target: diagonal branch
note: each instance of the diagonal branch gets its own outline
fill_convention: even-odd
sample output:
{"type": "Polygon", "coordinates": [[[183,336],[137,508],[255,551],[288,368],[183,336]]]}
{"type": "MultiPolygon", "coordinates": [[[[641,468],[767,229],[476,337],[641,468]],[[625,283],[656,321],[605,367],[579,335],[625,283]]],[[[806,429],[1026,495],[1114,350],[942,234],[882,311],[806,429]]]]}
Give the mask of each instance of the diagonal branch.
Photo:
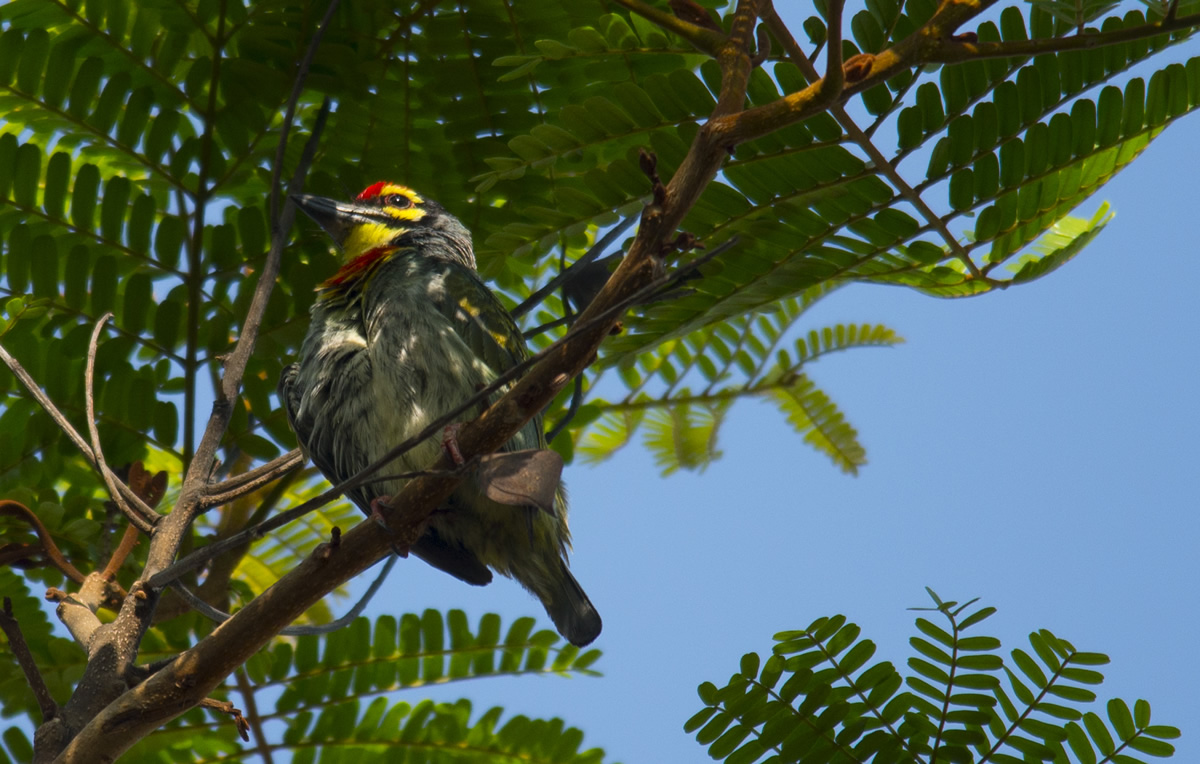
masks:
{"type": "Polygon", "coordinates": [[[691,23],[640,0],[615,0],[616,3],[646,19],[663,29],[683,38],[699,50],[715,57],[725,41],[724,35],[720,32],[691,23]]]}
{"type": "MultiPolygon", "coordinates": [[[[257,525],[210,544],[186,556],[148,579],[148,586],[158,589],[199,568],[208,560],[234,548],[256,541],[271,531],[329,503],[353,488],[381,479],[374,477],[382,468],[458,419],[462,413],[489,399],[492,395],[569,343],[575,341],[580,332],[594,330],[596,326],[617,316],[620,312],[659,291],[682,281],[702,265],[732,248],[739,240],[734,236],[666,277],[655,280],[620,303],[586,321],[580,321],[564,336],[523,362],[513,367],[457,406],[431,422],[425,429],[397,445],[382,457],[353,476],[318,495],[257,525]]],[[[462,477],[463,472],[456,466],[448,469],[421,471],[424,476],[462,477]]],[[[417,475],[393,476],[387,479],[409,478],[417,475]]]]}
{"type": "Polygon", "coordinates": [[[3,597],[3,609],[0,612],[0,627],[8,639],[9,645],[20,666],[40,708],[43,723],[58,717],[59,709],[50,692],[19,627],[19,623],[13,615],[11,598],[3,597]]]}
{"type": "MultiPolygon", "coordinates": [[[[78,584],[82,584],[85,576],[64,557],[54,541],[49,531],[34,512],[19,502],[0,498],[0,516],[8,515],[21,518],[32,526],[40,542],[42,551],[53,566],[67,578],[78,584]]],[[[5,560],[5,564],[11,564],[10,560],[5,560]]]]}
{"type": "MultiPolygon", "coordinates": [[[[365,570],[390,553],[394,544],[415,539],[420,526],[464,477],[444,454],[428,475],[412,479],[401,492],[386,518],[390,531],[366,520],[341,536],[337,544],[320,544],[315,552],[204,639],[146,680],[107,705],[73,738],[56,761],[94,761],[99,755],[114,758],[143,736],[202,700],[211,690],[271,638],[332,589],[365,570]]],[[[593,358],[597,347],[626,308],[688,273],[722,249],[715,249],[668,277],[648,278],[632,284],[630,278],[614,276],[571,331],[542,354],[528,375],[489,410],[459,431],[459,445],[467,459],[496,449],[542,409],[570,378],[561,368],[583,370],[593,358]]],[[[653,255],[643,242],[641,260],[651,264],[649,275],[664,244],[661,240],[653,243],[653,255]]],[[[155,588],[189,558],[145,583],[155,588]]],[[[387,463],[382,460],[355,477],[356,485],[371,479],[367,475],[387,463]]],[[[418,437],[422,440],[440,429],[440,425],[418,437]]],[[[347,486],[339,486],[325,495],[338,494],[347,486]]]]}
{"type": "MultiPolygon", "coordinates": [[[[330,0],[327,10],[316,30],[308,48],[297,69],[297,73],[282,123],[273,166],[274,170],[272,175],[269,210],[273,238],[280,233],[282,220],[279,210],[279,183],[281,171],[284,161],[284,155],[297,104],[315,54],[339,4],[339,0],[330,0]]],[[[290,228],[290,223],[283,232],[290,228]]]]}
{"type": "MultiPolygon", "coordinates": [[[[1007,286],[1007,282],[998,282],[987,277],[977,266],[968,252],[950,231],[946,223],[932,210],[919,192],[914,189],[853,119],[840,103],[832,103],[828,110],[850,137],[868,156],[877,170],[888,179],[904,198],[916,208],[931,226],[935,228],[952,252],[964,265],[973,277],[999,287],[1007,286]]],[[[791,59],[810,81],[817,82],[819,76],[790,31],[779,16],[771,1],[767,0],[763,15],[773,34],[779,39],[791,59]]],[[[826,80],[830,75],[835,60],[830,49],[830,67],[827,71],[826,80]]],[[[840,64],[837,71],[842,74],[840,64]]]]}
{"type": "MultiPolygon", "coordinates": [[[[205,507],[205,495],[211,469],[220,440],[227,429],[233,413],[233,402],[237,396],[245,370],[254,347],[269,298],[278,275],[286,233],[291,230],[296,208],[290,203],[284,206],[280,220],[273,228],[271,248],[256,287],[242,332],[233,352],[226,358],[218,394],[206,429],[184,481],[177,507],[166,519],[151,548],[144,577],[148,577],[171,563],[191,522],[205,507]]],[[[299,192],[318,145],[331,105],[327,97],[323,103],[301,157],[289,184],[289,192],[299,192]]]]}
{"type": "Polygon", "coordinates": [[[514,319],[520,318],[539,304],[556,289],[598,257],[622,235],[628,230],[637,219],[636,215],[630,215],[614,226],[583,255],[569,266],[561,270],[557,275],[515,307],[510,313],[514,319]]]}
{"type": "Polygon", "coordinates": [[[1086,50],[1155,37],[1177,31],[1191,30],[1200,27],[1200,13],[1179,17],[1171,17],[1152,23],[1107,31],[1090,32],[1063,37],[1030,40],[995,42],[970,42],[951,39],[946,39],[926,57],[926,61],[932,63],[953,63],[994,58],[1025,57],[1076,50],[1086,50]]]}
{"type": "Polygon", "coordinates": [[[209,486],[202,501],[202,507],[207,508],[219,506],[251,493],[276,480],[302,465],[306,459],[298,448],[293,450],[259,467],[233,476],[219,484],[209,486]]]}

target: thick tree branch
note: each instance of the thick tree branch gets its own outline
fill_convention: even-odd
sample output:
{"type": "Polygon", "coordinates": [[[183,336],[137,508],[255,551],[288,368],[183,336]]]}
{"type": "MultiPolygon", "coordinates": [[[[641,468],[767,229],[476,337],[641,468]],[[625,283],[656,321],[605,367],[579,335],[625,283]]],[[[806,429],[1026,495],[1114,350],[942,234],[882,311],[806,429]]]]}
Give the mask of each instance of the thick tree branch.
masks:
{"type": "MultiPolygon", "coordinates": [[[[271,531],[329,503],[353,488],[381,479],[376,473],[400,456],[444,429],[446,425],[457,420],[463,412],[474,408],[514,380],[577,338],[577,332],[593,330],[597,326],[610,325],[622,311],[662,289],[681,281],[697,268],[737,243],[734,237],[666,277],[650,283],[624,301],[608,308],[586,320],[581,319],[567,334],[525,361],[513,367],[454,408],[433,421],[422,431],[400,443],[375,462],[341,483],[293,508],[273,516],[260,524],[208,545],[192,553],[149,578],[146,585],[154,589],[160,589],[187,573],[200,568],[206,561],[233,549],[260,539],[271,531]]],[[[389,479],[416,477],[445,477],[458,481],[465,473],[456,466],[446,469],[432,469],[400,476],[392,475],[389,479]]]]}
{"type": "MultiPolygon", "coordinates": [[[[445,455],[431,469],[437,473],[412,479],[400,493],[387,517],[390,532],[367,519],[340,537],[337,544],[320,544],[313,554],[188,651],[104,708],[71,741],[56,762],[112,760],[144,735],[198,703],[231,672],[330,590],[364,571],[392,550],[393,544],[414,541],[421,524],[464,477],[445,455]]],[[[459,431],[459,445],[468,459],[497,449],[544,407],[570,377],[558,368],[584,369],[622,311],[655,290],[671,284],[678,274],[692,271],[688,266],[665,278],[646,278],[639,288],[613,278],[568,335],[547,349],[524,379],[482,416],[459,431]]],[[[372,474],[396,455],[392,454],[356,476],[356,485],[370,481],[372,474]]],[[[190,559],[185,559],[148,583],[158,587],[190,559]]],[[[663,244],[660,240],[643,259],[656,261],[663,244]]],[[[323,497],[339,495],[347,486],[337,486],[323,497]]],[[[716,248],[697,261],[704,262],[721,248],[716,248]]]]}
{"type": "Polygon", "coordinates": [[[997,0],[949,0],[942,3],[929,22],[890,48],[856,63],[855,82],[846,84],[831,101],[829,94],[835,89],[820,80],[799,91],[787,95],[771,103],[728,116],[715,116],[707,125],[713,140],[730,147],[757,138],[826,110],[832,103],[839,103],[900,72],[932,61],[932,57],[960,25],[990,7],[997,0]]]}

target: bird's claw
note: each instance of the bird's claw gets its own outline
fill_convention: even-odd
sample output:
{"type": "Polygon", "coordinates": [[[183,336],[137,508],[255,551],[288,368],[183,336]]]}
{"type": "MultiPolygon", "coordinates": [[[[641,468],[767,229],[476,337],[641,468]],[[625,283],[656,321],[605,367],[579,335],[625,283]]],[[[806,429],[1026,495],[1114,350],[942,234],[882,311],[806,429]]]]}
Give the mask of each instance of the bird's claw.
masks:
{"type": "MultiPolygon", "coordinates": [[[[392,497],[388,495],[382,495],[371,500],[369,518],[375,522],[384,530],[390,534],[392,532],[383,514],[383,510],[388,510],[392,508],[390,504],[392,497]]],[[[396,542],[392,544],[393,551],[400,557],[407,558],[409,551],[409,545],[396,542]]]]}
{"type": "Polygon", "coordinates": [[[457,437],[458,431],[464,426],[460,423],[454,423],[444,427],[442,444],[444,449],[456,466],[461,467],[466,463],[458,443],[457,437]]]}

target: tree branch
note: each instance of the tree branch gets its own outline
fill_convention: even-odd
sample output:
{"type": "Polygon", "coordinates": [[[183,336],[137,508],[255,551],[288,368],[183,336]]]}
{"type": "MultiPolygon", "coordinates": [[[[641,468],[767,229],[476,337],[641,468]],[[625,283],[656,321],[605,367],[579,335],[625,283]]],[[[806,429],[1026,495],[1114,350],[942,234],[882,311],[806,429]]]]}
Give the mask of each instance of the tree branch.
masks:
{"type": "MultiPolygon", "coordinates": [[[[81,611],[94,610],[92,598],[80,603],[77,597],[68,597],[60,605],[60,617],[79,615],[79,629],[73,631],[86,647],[89,661],[71,699],[63,708],[64,727],[44,745],[38,745],[37,760],[90,761],[102,760],[104,755],[82,730],[95,728],[95,722],[127,688],[125,683],[135,662],[141,640],[151,622],[159,591],[145,587],[144,581],[170,563],[178,551],[192,522],[203,507],[203,500],[217,448],[232,415],[232,401],[236,398],[278,271],[286,231],[290,230],[295,213],[294,205],[287,204],[273,229],[271,248],[255,289],[239,341],[227,361],[207,428],[186,473],[177,506],[155,529],[142,578],[133,585],[114,622],[98,626],[93,612],[87,620],[81,611]]],[[[289,191],[300,191],[330,108],[330,100],[324,100],[312,132],[291,181],[289,191]]],[[[160,708],[157,712],[175,715],[203,700],[203,695],[180,707],[160,708]]],[[[204,193],[203,162],[196,209],[202,209],[204,193]]],[[[80,594],[88,594],[92,580],[103,581],[97,573],[87,577],[80,594]]],[[[110,743],[124,751],[135,738],[110,743]]],[[[199,239],[194,237],[191,255],[198,259],[199,239]]],[[[223,6],[218,38],[224,23],[223,6]]],[[[298,86],[293,92],[293,99],[302,91],[298,86]]],[[[214,59],[220,59],[220,50],[214,50],[214,59]]],[[[195,325],[189,324],[189,340],[195,325]]]]}
{"type": "MultiPolygon", "coordinates": [[[[516,365],[453,409],[430,423],[424,430],[400,443],[375,462],[341,483],[291,509],[273,516],[260,524],[199,549],[147,579],[148,587],[159,589],[191,571],[199,568],[208,560],[237,547],[260,539],[269,532],[329,503],[353,488],[378,480],[376,473],[400,456],[443,429],[448,424],[454,421],[464,412],[487,400],[494,393],[577,338],[577,334],[611,321],[623,310],[661,289],[683,280],[697,268],[732,247],[738,241],[735,237],[708,251],[696,260],[681,267],[668,277],[658,279],[629,296],[628,301],[613,306],[585,321],[581,319],[567,334],[525,361],[516,365]]],[[[450,468],[425,470],[415,476],[452,478],[457,482],[465,474],[453,464],[450,468]]],[[[555,377],[560,388],[566,384],[555,377]]]]}
{"type": "Polygon", "coordinates": [[[724,35],[717,31],[703,27],[684,20],[640,0],[613,0],[618,4],[650,21],[661,28],[682,38],[701,51],[715,57],[725,40],[724,35]]]}
{"type": "Polygon", "coordinates": [[[52,720],[58,715],[59,709],[51,694],[39,670],[20,629],[18,621],[14,617],[10,598],[3,597],[3,608],[0,612],[0,627],[7,637],[9,645],[21,668],[39,706],[43,723],[52,720]]]}
{"type": "MultiPolygon", "coordinates": [[[[832,103],[828,111],[846,131],[848,136],[867,154],[875,168],[891,182],[904,198],[916,208],[931,226],[935,228],[955,256],[961,261],[974,277],[996,286],[1008,286],[1005,282],[994,281],[981,272],[961,243],[949,230],[945,222],[929,206],[921,195],[904,178],[858,125],[841,104],[832,103]]],[[[771,1],[765,0],[766,8],[763,15],[772,32],[780,41],[791,59],[810,81],[816,82],[819,76],[802,49],[778,14],[771,1]]],[[[831,50],[830,68],[834,63],[831,50]]]]}
{"type": "Polygon", "coordinates": [[[1200,13],[1165,19],[1144,25],[1105,32],[1099,31],[1063,37],[1032,40],[996,42],[971,42],[945,39],[925,57],[924,61],[930,63],[954,63],[971,60],[1013,57],[1031,57],[1039,54],[1091,49],[1158,36],[1172,32],[1200,27],[1200,13]]]}
{"type": "Polygon", "coordinates": [[[87,422],[91,441],[92,452],[96,465],[113,501],[125,516],[136,526],[139,519],[149,522],[150,518],[158,519],[158,514],[139,500],[139,504],[136,509],[127,502],[124,495],[117,485],[119,480],[109,467],[104,456],[95,419],[94,388],[95,361],[100,333],[105,325],[114,315],[108,311],[97,320],[90,338],[86,359],[84,392],[87,422]]]}
{"type": "Polygon", "coordinates": [[[279,182],[284,159],[284,155],[296,107],[313,59],[328,26],[339,4],[339,0],[330,0],[329,5],[315,32],[308,48],[298,67],[292,90],[287,105],[281,128],[274,161],[270,193],[269,211],[273,236],[285,234],[286,230],[280,231],[281,216],[279,210],[279,182]]]}
{"type": "Polygon", "coordinates": [[[237,686],[246,707],[246,719],[250,731],[253,735],[255,743],[255,749],[246,753],[256,753],[262,758],[263,764],[274,764],[269,744],[263,729],[262,719],[257,708],[254,686],[250,682],[244,669],[240,669],[234,673],[237,686]]]}
{"type": "MultiPolygon", "coordinates": [[[[186,476],[176,508],[166,519],[152,543],[143,578],[148,578],[169,565],[177,553],[185,533],[195,518],[205,507],[205,495],[217,447],[232,417],[232,402],[237,396],[248,360],[255,344],[263,315],[278,274],[285,234],[292,227],[296,207],[290,203],[284,206],[279,225],[273,229],[272,242],[264,268],[259,278],[242,332],[233,352],[226,359],[218,395],[202,440],[186,476]]],[[[289,191],[300,192],[330,109],[330,100],[325,98],[301,157],[289,184],[289,191]]]]}
{"type": "Polygon", "coordinates": [[[636,222],[637,216],[632,214],[615,225],[582,256],[537,290],[513,309],[510,313],[514,319],[519,318],[531,310],[573,275],[596,259],[626,231],[636,222]]]}
{"type": "MultiPolygon", "coordinates": [[[[184,392],[184,440],[183,444],[184,464],[190,474],[195,465],[194,435],[197,393],[195,378],[199,369],[197,356],[202,305],[201,297],[205,274],[201,274],[203,238],[206,208],[211,190],[208,183],[216,119],[217,97],[220,90],[220,75],[225,41],[226,0],[217,0],[219,5],[216,36],[211,38],[211,56],[207,104],[203,110],[197,110],[203,126],[201,133],[196,184],[192,210],[193,228],[187,243],[187,274],[185,280],[188,292],[188,315],[186,325],[185,374],[189,380],[184,392]]],[[[178,214],[184,215],[182,203],[178,214]]]]}
{"type": "MultiPolygon", "coordinates": [[[[4,362],[36,401],[71,440],[93,467],[101,469],[90,446],[37,384],[19,362],[0,345],[0,361],[4,362]]],[[[146,518],[135,516],[129,519],[143,532],[150,533],[159,518],[157,513],[150,511],[146,518]]],[[[131,503],[135,507],[140,507],[141,503],[132,490],[121,481],[117,481],[117,488],[131,503]]]]}
{"type": "Polygon", "coordinates": [[[49,531],[33,511],[18,502],[10,500],[0,500],[0,516],[5,515],[18,517],[29,523],[33,528],[40,542],[42,550],[51,564],[70,580],[79,584],[83,583],[85,576],[66,559],[56,545],[49,531]]]}
{"type": "Polygon", "coordinates": [[[820,80],[799,91],[787,95],[773,102],[732,115],[714,116],[707,125],[712,140],[730,147],[759,137],[807,118],[827,109],[833,103],[840,103],[904,70],[935,61],[932,57],[960,25],[993,5],[997,0],[949,0],[943,3],[926,24],[890,48],[856,63],[856,81],[845,85],[832,101],[828,100],[827,86],[820,80]]]}
{"type": "Polygon", "coordinates": [[[251,493],[276,480],[304,464],[304,457],[298,448],[293,450],[259,467],[231,477],[220,484],[209,486],[202,501],[203,507],[208,508],[219,506],[251,493]]]}

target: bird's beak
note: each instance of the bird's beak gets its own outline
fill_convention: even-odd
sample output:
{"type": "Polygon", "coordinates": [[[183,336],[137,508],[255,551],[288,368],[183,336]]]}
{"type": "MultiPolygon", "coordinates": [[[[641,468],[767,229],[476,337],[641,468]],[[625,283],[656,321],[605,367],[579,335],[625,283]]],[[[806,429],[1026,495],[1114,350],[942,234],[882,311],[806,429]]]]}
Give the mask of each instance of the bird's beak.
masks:
{"type": "Polygon", "coordinates": [[[328,198],[305,194],[293,194],[288,197],[297,207],[322,227],[339,247],[343,245],[350,232],[355,226],[373,219],[372,208],[363,208],[355,204],[336,201],[328,198]]]}

